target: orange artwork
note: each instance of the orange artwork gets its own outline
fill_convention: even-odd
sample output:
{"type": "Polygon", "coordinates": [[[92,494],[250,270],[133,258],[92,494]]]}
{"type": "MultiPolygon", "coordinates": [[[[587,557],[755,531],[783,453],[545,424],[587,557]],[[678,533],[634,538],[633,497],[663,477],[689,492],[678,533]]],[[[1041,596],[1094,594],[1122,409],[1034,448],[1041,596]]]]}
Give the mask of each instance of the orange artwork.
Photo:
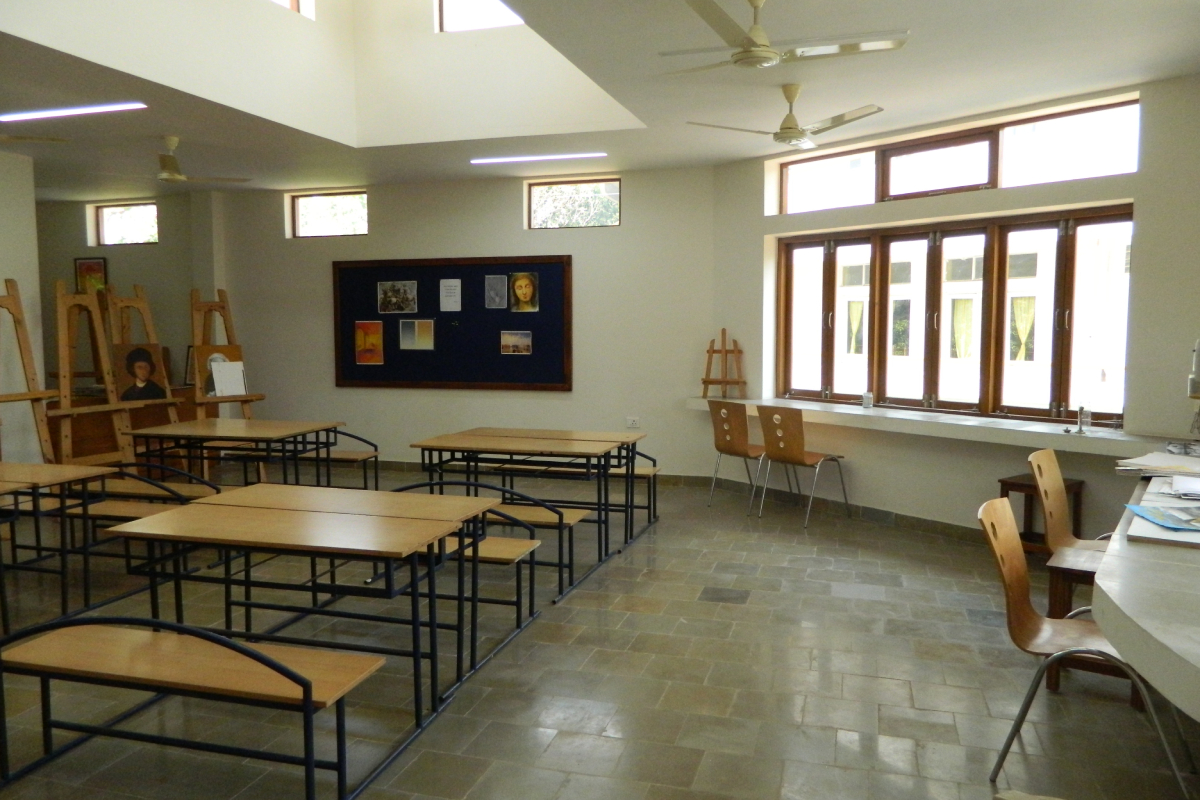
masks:
{"type": "Polygon", "coordinates": [[[355,363],[361,365],[384,365],[383,334],[383,323],[379,321],[356,321],[355,326],[355,363]]]}

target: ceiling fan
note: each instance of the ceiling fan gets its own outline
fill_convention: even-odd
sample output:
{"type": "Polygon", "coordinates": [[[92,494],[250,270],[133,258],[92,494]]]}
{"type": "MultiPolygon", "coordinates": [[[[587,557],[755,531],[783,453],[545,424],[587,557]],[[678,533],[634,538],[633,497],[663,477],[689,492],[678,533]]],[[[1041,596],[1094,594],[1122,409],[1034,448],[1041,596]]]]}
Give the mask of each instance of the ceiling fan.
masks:
{"type": "Polygon", "coordinates": [[[702,48],[662,52],[660,56],[688,55],[722,51],[731,48],[733,52],[728,60],[672,73],[679,74],[702,71],[733,65],[745,68],[763,68],[822,57],[848,55],[901,48],[905,44],[909,31],[903,30],[866,33],[828,39],[796,39],[777,42],[773,47],[759,21],[759,13],[766,0],[748,0],[753,10],[753,20],[750,28],[745,30],[717,4],[716,0],[685,0],[691,9],[725,41],[726,47],[702,48]]]}
{"type": "Polygon", "coordinates": [[[778,143],[806,150],[816,148],[817,144],[808,138],[883,111],[881,107],[871,104],[817,122],[802,126],[799,125],[793,112],[793,107],[801,88],[799,84],[786,84],[781,88],[789,107],[788,112],[781,123],[779,130],[774,132],[754,130],[699,122],[688,122],[692,125],[770,136],[778,143]]]}
{"type": "Polygon", "coordinates": [[[23,143],[27,142],[32,143],[40,143],[44,142],[51,143],[65,143],[70,141],[64,138],[54,137],[30,136],[16,135],[0,134],[0,143],[6,142],[23,143]]]}
{"type": "Polygon", "coordinates": [[[168,152],[158,156],[160,170],[157,176],[159,181],[170,183],[190,182],[207,183],[243,183],[248,182],[252,179],[246,178],[212,177],[188,176],[182,173],[178,160],[173,153],[179,144],[179,137],[170,135],[162,137],[168,152]]]}

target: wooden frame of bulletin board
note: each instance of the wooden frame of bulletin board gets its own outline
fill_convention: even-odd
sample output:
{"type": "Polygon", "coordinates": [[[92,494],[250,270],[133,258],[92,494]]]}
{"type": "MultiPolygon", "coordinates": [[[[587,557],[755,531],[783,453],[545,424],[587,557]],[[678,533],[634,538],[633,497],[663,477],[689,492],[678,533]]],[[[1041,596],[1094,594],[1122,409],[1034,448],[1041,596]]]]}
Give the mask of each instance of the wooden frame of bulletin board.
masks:
{"type": "Polygon", "coordinates": [[[572,306],[571,255],[447,259],[348,261],[333,262],[336,385],[340,387],[422,388],[572,391],[572,306]]]}

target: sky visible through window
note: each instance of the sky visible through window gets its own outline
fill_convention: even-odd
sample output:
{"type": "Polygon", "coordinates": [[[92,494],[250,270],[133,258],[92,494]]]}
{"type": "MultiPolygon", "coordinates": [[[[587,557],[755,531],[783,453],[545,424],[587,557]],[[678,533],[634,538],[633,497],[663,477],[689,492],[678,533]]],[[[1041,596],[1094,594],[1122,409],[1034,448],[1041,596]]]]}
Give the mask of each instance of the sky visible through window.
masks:
{"type": "Polygon", "coordinates": [[[158,243],[157,205],[153,203],[134,205],[110,206],[100,207],[100,219],[99,244],[104,245],[158,243]]]}

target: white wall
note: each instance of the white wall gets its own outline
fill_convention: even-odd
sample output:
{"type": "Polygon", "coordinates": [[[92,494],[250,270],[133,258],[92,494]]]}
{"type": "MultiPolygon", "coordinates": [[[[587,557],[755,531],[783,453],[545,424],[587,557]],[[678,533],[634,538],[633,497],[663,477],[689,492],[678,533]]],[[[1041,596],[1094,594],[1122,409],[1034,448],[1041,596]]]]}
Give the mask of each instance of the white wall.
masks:
{"type": "Polygon", "coordinates": [[[712,294],[712,170],[690,169],[622,174],[622,225],[611,228],[550,231],[522,229],[523,181],[507,179],[372,187],[369,193],[370,235],[361,238],[283,239],[284,197],[278,193],[237,193],[226,196],[230,295],[252,391],[266,391],[261,417],[345,420],[350,429],[380,443],[385,460],[417,460],[408,444],[426,436],[482,425],[623,430],[626,416],[640,416],[647,448],[670,473],[691,473],[708,460],[708,423],[683,409],[685,397],[698,395],[706,342],[712,335],[708,308],[712,294]],[[343,388],[334,388],[331,263],[335,260],[537,255],[566,253],[573,257],[574,389],[571,393],[343,388]]]}
{"type": "MultiPolygon", "coordinates": [[[[0,152],[0,278],[17,280],[39,376],[45,386],[45,374],[42,368],[42,323],[38,269],[38,249],[35,216],[33,165],[31,158],[15,154],[0,152]]],[[[28,403],[0,404],[0,445],[4,461],[42,462],[42,456],[28,403]]],[[[26,387],[10,315],[0,312],[0,394],[25,391],[26,387]]]]}
{"type": "Polygon", "coordinates": [[[55,281],[64,280],[68,292],[74,292],[74,259],[80,257],[105,257],[107,262],[109,284],[122,296],[132,296],[134,284],[145,287],[160,342],[170,347],[175,382],[180,383],[187,344],[191,342],[189,292],[193,284],[193,240],[198,239],[197,249],[202,254],[211,252],[210,239],[203,235],[205,214],[195,214],[201,233],[193,235],[193,205],[204,211],[209,193],[178,193],[158,198],[159,244],[87,246],[87,204],[70,202],[45,202],[37,204],[37,229],[42,295],[42,314],[46,324],[46,361],[53,374],[57,373],[57,345],[55,281]]]}
{"type": "MultiPolygon", "coordinates": [[[[719,167],[716,177],[714,324],[727,326],[747,343],[747,368],[756,392],[772,392],[773,356],[770,345],[774,324],[772,305],[776,238],[800,233],[904,224],[964,216],[981,216],[1075,206],[1134,201],[1135,230],[1133,248],[1126,425],[1129,432],[1186,438],[1194,404],[1186,399],[1185,384],[1193,341],[1200,335],[1200,271],[1190,264],[1189,255],[1200,247],[1200,228],[1196,224],[1200,164],[1193,133],[1200,124],[1200,77],[1194,76],[1141,86],[1142,134],[1138,174],[909,200],[863,207],[781,216],[763,216],[763,161],[753,160],[719,167]]],[[[813,425],[811,448],[847,454],[847,472],[854,503],[918,517],[974,527],[977,505],[997,493],[996,479],[1025,471],[1023,449],[1002,446],[813,425]]],[[[1061,455],[1065,474],[1086,480],[1085,525],[1093,535],[1112,528],[1132,487],[1131,479],[1115,477],[1110,458],[1061,455]]],[[[740,466],[731,465],[727,477],[739,478],[740,466]]],[[[831,483],[820,494],[834,496],[836,483],[831,483]]]]}

